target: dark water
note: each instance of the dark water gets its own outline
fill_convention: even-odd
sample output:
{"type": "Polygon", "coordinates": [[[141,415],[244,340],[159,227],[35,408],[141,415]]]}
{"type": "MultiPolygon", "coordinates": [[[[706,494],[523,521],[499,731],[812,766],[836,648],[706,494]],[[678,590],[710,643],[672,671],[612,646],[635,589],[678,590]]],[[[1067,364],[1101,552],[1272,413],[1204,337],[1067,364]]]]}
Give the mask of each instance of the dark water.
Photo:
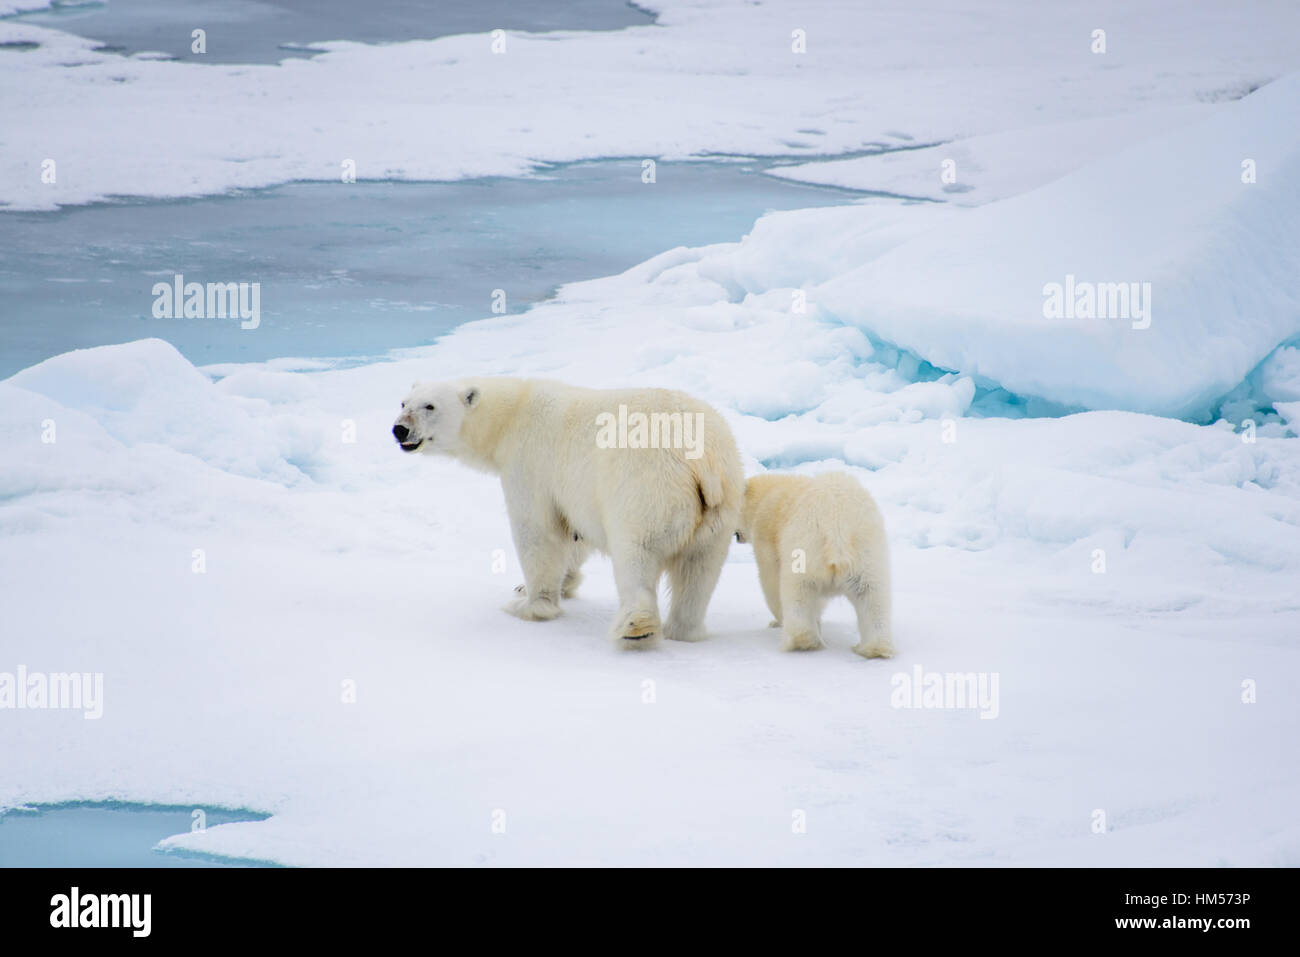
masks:
{"type": "Polygon", "coordinates": [[[303,183],[206,199],[108,204],[37,213],[0,213],[0,378],[66,350],[155,336],[167,339],[196,364],[292,357],[374,356],[395,348],[427,345],[459,323],[493,314],[493,290],[504,290],[506,311],[515,313],[550,295],[558,284],[617,273],[674,246],[738,240],[764,211],[833,205],[850,201],[845,192],[806,186],[762,175],[756,163],[659,163],[655,184],[642,183],[640,160],[609,160],[560,167],[537,179],[488,179],[441,183],[303,183]],[[235,319],[153,318],[154,283],[171,283],[178,272],[190,283],[260,283],[261,326],[245,331],[235,319]]]}
{"type": "Polygon", "coordinates": [[[259,862],[244,862],[202,855],[155,851],[154,846],[164,838],[192,831],[195,810],[202,810],[206,828],[234,822],[266,820],[267,815],[254,812],[223,809],[106,803],[43,806],[32,810],[13,810],[0,815],[0,867],[230,867],[267,866],[259,862]]]}
{"type": "Polygon", "coordinates": [[[163,52],[177,58],[212,63],[274,63],[288,57],[311,55],[298,47],[321,41],[338,40],[379,43],[490,31],[496,29],[538,32],[552,30],[609,30],[652,23],[653,16],[622,0],[368,0],[193,0],[110,0],[104,3],[63,0],[52,9],[18,16],[19,20],[66,31],[97,41],[123,54],[151,51],[163,52]],[[195,28],[206,32],[206,53],[193,54],[191,34],[195,28]]]}

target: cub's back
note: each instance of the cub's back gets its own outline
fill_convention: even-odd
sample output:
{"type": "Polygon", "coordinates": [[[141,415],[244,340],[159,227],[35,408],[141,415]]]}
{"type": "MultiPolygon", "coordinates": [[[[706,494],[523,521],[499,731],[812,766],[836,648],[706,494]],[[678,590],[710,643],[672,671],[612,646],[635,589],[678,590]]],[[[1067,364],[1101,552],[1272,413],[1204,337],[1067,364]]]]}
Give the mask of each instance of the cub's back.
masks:
{"type": "Polygon", "coordinates": [[[883,518],[874,500],[862,485],[846,473],[828,472],[802,482],[792,489],[787,508],[786,523],[781,535],[783,550],[804,549],[810,561],[825,566],[827,573],[834,577],[857,574],[874,554],[885,549],[885,536],[883,518]]]}

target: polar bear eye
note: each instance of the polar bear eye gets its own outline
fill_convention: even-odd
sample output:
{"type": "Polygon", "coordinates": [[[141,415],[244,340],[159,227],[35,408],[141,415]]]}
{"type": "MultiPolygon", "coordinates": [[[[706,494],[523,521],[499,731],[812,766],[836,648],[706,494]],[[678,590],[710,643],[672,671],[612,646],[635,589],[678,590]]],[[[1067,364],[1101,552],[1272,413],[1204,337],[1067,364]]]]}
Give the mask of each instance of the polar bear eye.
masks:
{"type": "Polygon", "coordinates": [[[433,411],[435,407],[431,404],[426,404],[425,409],[429,411],[433,411]]]}

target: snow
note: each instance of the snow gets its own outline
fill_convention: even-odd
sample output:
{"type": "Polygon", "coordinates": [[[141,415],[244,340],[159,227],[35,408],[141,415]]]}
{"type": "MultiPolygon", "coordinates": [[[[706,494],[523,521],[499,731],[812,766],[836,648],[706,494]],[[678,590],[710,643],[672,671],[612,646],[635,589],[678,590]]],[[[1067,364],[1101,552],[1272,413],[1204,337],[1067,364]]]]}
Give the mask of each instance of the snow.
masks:
{"type": "Polygon", "coordinates": [[[780,166],[768,171],[770,175],[809,183],[968,206],[980,205],[1035,189],[1116,150],[1118,144],[1131,145],[1202,118],[1211,111],[1207,104],[1199,104],[1040,125],[974,136],[932,146],[888,150],[857,157],[780,166]],[[951,162],[950,175],[944,178],[946,164],[951,162]]]}
{"type": "Polygon", "coordinates": [[[0,382],[0,671],[102,672],[103,717],[53,710],[0,710],[0,808],[83,799],[252,808],[272,816],[169,837],[164,846],[294,864],[1300,865],[1300,769],[1292,758],[1300,726],[1300,349],[1296,336],[1297,78],[1290,7],[1097,4],[1087,14],[1024,3],[976,19],[955,3],[881,4],[852,31],[844,7],[670,3],[655,28],[510,37],[507,58],[491,59],[484,35],[375,48],[339,43],[314,60],[237,68],[113,58],[61,33],[0,22],[0,41],[38,36],[39,50],[0,53],[0,74],[21,61],[41,83],[0,81],[2,152],[0,198],[26,209],[129,195],[193,195],[297,177],[331,179],[336,157],[355,155],[362,114],[371,167],[394,179],[524,173],[536,159],[758,152],[789,155],[958,140],[990,170],[975,207],[878,201],[765,215],[741,242],[668,250],[620,274],[569,285],[529,311],[462,325],[431,347],[395,352],[377,363],[298,358],[198,368],[157,338],[61,354],[0,382]],[[679,387],[715,404],[733,427],[747,468],[848,469],[872,491],[888,523],[894,572],[896,659],[867,661],[852,654],[852,609],[831,605],[825,652],[781,654],[748,547],[735,544],[709,611],[709,640],[622,655],[605,638],[616,597],[608,561],[594,557],[579,597],[554,623],[523,623],[500,611],[519,578],[498,483],[450,462],[399,453],[388,430],[411,381],[475,374],[542,375],[590,385],[679,387]],[[1042,319],[1042,288],[1072,272],[1083,280],[1152,282],[1152,325],[1042,319]],[[997,718],[970,710],[894,708],[894,679],[917,669],[998,676],[997,718]],[[1112,41],[1104,67],[1086,53],[1086,35],[1103,23],[1112,41]],[[792,23],[809,29],[809,60],[788,59],[792,23]],[[44,155],[63,157],[51,191],[31,176],[44,155]],[[1042,129],[1053,116],[1064,143],[1106,138],[1074,157],[1042,129]],[[73,136],[96,143],[96,164],[78,164],[73,136]],[[1242,157],[1258,160],[1259,182],[1240,182],[1242,157]]]}
{"type": "MultiPolygon", "coordinates": [[[[323,55],[266,66],[153,61],[93,51],[94,43],[29,23],[0,22],[0,42],[39,43],[26,53],[0,51],[0,204],[40,210],[125,196],[193,196],[297,180],[340,181],[344,159],[355,160],[358,179],[446,179],[531,173],[539,164],[617,155],[671,160],[720,153],[815,158],[855,151],[929,144],[1042,125],[1049,118],[1083,119],[1221,100],[1300,67],[1300,7],[1258,0],[1225,8],[1216,2],[1134,4],[1121,0],[1090,3],[1086,13],[1064,6],[1017,0],[974,15],[964,0],[881,0],[865,11],[831,0],[756,4],[739,0],[651,0],[657,23],[618,31],[508,33],[505,54],[493,54],[490,35],[474,34],[395,44],[321,43],[323,55]],[[1092,30],[1107,29],[1107,53],[1090,52],[1092,30]],[[792,52],[795,30],[805,31],[807,53],[792,52]],[[46,159],[57,161],[56,182],[41,177],[46,159]]],[[[1032,155],[1017,165],[1037,167],[1032,155]]]]}
{"type": "Polygon", "coordinates": [[[1278,349],[1263,363],[1258,371],[1263,393],[1272,400],[1295,401],[1300,399],[1300,347],[1289,346],[1278,349]]]}
{"type": "Polygon", "coordinates": [[[1300,114],[1300,73],[1272,83],[1241,100],[1217,106],[1207,119],[1105,157],[1039,189],[973,210],[809,291],[809,298],[833,317],[856,324],[939,367],[976,375],[1011,391],[1075,407],[1114,408],[1207,419],[1219,400],[1277,347],[1300,332],[1300,240],[1291,221],[1300,203],[1300,126],[1279,119],[1300,114]],[[1046,286],[1075,280],[1090,283],[1150,284],[1149,316],[1077,319],[1047,316],[1046,286]],[[1246,160],[1255,163],[1258,181],[1244,182],[1246,160]]]}

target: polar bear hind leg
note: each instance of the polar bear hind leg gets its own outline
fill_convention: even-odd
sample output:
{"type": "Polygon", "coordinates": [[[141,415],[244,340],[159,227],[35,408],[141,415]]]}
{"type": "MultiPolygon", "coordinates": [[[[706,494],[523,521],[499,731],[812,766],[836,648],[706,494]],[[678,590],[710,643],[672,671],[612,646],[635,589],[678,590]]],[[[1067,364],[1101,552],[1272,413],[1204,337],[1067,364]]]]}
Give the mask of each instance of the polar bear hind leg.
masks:
{"type": "Polygon", "coordinates": [[[890,623],[890,602],[888,582],[866,581],[860,579],[850,582],[846,595],[854,606],[857,616],[860,641],[853,647],[853,651],[867,658],[889,658],[894,654],[890,623]]]}
{"type": "Polygon", "coordinates": [[[820,620],[825,601],[821,590],[799,573],[787,568],[782,570],[780,591],[783,635],[783,651],[817,650],[823,647],[821,636],[820,620]]]}
{"type": "Polygon", "coordinates": [[[670,560],[667,567],[671,597],[670,613],[664,627],[664,636],[670,640],[695,641],[705,637],[704,620],[706,609],[720,575],[730,545],[730,531],[714,535],[704,542],[693,541],[681,552],[670,560]]]}

